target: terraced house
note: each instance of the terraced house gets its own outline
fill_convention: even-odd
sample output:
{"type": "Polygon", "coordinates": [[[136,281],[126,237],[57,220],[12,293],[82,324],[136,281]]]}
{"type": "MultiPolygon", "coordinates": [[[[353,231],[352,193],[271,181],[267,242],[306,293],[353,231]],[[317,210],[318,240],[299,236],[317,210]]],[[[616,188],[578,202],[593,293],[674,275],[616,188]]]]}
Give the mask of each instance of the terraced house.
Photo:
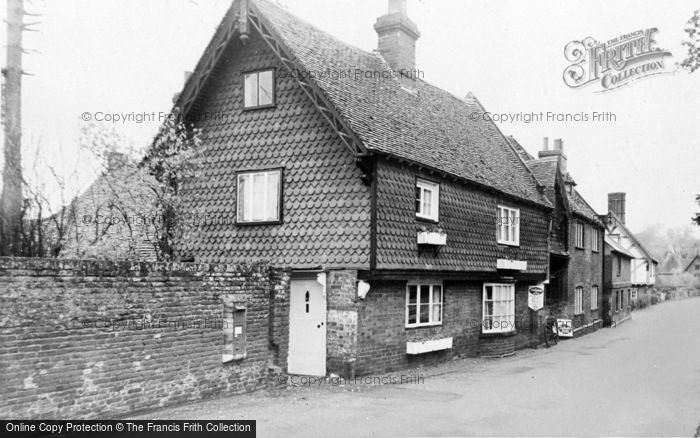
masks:
{"type": "Polygon", "coordinates": [[[293,269],[289,301],[289,352],[280,351],[290,373],[320,375],[333,371],[347,376],[386,371],[460,355],[506,356],[530,342],[537,328],[527,304],[528,287],[545,281],[548,265],[548,230],[552,204],[515,149],[491,121],[471,120],[468,114],[485,110],[472,94],[461,99],[423,80],[416,72],[415,45],[421,34],[406,13],[405,1],[391,0],[388,12],[373,25],[378,35],[378,50],[369,52],[350,46],[267,1],[235,1],[175,103],[203,134],[204,177],[183,190],[195,207],[211,215],[235,215],[235,225],[213,224],[205,229],[201,240],[189,242],[183,253],[199,262],[234,262],[264,260],[293,269]],[[206,118],[205,114],[222,114],[226,117],[206,118]]]}
{"type": "Polygon", "coordinates": [[[568,160],[564,150],[564,142],[560,139],[556,139],[550,148],[549,139],[545,137],[537,159],[530,155],[514,138],[510,137],[511,142],[536,177],[546,188],[546,193],[551,203],[555,206],[549,238],[550,263],[549,281],[545,288],[545,312],[565,321],[571,321],[570,326],[562,327],[562,336],[576,336],[598,329],[603,325],[602,305],[603,281],[603,242],[605,227],[598,215],[575,188],[577,184],[568,170],[568,160]]]}
{"type": "Polygon", "coordinates": [[[606,238],[618,244],[634,256],[630,263],[630,277],[631,287],[627,292],[626,301],[635,307],[644,307],[650,305],[656,278],[659,262],[626,225],[626,194],[621,192],[608,193],[608,215],[601,218],[606,224],[606,238]]]}

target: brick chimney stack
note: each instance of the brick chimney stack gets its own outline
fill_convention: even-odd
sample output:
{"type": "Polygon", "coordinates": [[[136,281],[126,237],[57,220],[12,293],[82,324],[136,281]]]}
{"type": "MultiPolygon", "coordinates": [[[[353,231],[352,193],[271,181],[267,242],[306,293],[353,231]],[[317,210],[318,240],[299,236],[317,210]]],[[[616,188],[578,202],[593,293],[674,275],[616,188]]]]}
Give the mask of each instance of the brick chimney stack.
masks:
{"type": "Polygon", "coordinates": [[[554,142],[553,147],[550,151],[549,146],[549,141],[548,137],[544,137],[543,144],[543,149],[538,152],[538,157],[541,158],[556,156],[558,159],[560,170],[563,175],[566,175],[568,171],[567,168],[567,158],[563,150],[563,139],[555,139],[554,142]]]}
{"type": "Polygon", "coordinates": [[[608,211],[614,213],[620,220],[625,225],[626,205],[626,193],[620,192],[615,193],[608,193],[608,211]]]}
{"type": "Polygon", "coordinates": [[[407,17],[407,0],[389,0],[388,6],[388,13],[378,18],[374,26],[378,36],[378,50],[398,77],[414,80],[417,75],[416,71],[415,52],[416,42],[420,35],[416,24],[407,17]]]}

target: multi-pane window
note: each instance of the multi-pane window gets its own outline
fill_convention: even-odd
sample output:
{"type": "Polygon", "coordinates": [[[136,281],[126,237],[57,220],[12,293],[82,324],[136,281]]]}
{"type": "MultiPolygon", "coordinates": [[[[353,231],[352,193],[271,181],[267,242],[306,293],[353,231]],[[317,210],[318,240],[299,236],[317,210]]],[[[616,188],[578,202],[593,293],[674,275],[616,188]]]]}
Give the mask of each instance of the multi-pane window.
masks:
{"type": "Polygon", "coordinates": [[[575,315],[578,315],[583,313],[583,287],[580,287],[580,286],[575,288],[575,315]]]}
{"type": "Polygon", "coordinates": [[[585,247],[584,234],[584,225],[582,222],[578,221],[576,222],[575,223],[575,246],[578,248],[583,248],[585,247]]]}
{"type": "Polygon", "coordinates": [[[631,290],[631,298],[632,300],[636,300],[638,297],[638,290],[635,288],[631,290]]]}
{"type": "Polygon", "coordinates": [[[498,206],[497,227],[497,241],[499,244],[512,245],[516,246],[519,245],[520,230],[519,226],[520,222],[520,213],[519,209],[510,208],[505,206],[498,206]]]}
{"type": "Polygon", "coordinates": [[[620,256],[616,256],[615,259],[617,267],[617,269],[616,276],[619,277],[621,276],[622,270],[622,257],[620,256]]]}
{"type": "Polygon", "coordinates": [[[406,298],[406,327],[416,327],[442,324],[443,289],[441,284],[408,284],[406,298]]]}
{"type": "Polygon", "coordinates": [[[616,295],[615,310],[618,311],[621,309],[621,291],[617,290],[619,291],[616,291],[616,295]]]}
{"type": "Polygon", "coordinates": [[[439,185],[429,181],[418,179],[416,183],[415,202],[416,216],[420,218],[438,222],[439,198],[439,185]]]}
{"type": "Polygon", "coordinates": [[[237,181],[237,223],[261,223],[278,222],[282,219],[280,218],[281,194],[281,177],[282,171],[278,170],[259,171],[243,173],[238,174],[237,181]]]}
{"type": "Polygon", "coordinates": [[[600,235],[600,231],[597,229],[593,229],[592,232],[592,242],[591,240],[592,247],[592,251],[597,252],[599,252],[600,248],[600,239],[601,241],[600,235]]]}
{"type": "Polygon", "coordinates": [[[274,79],[274,70],[265,70],[261,71],[253,72],[244,75],[244,108],[255,108],[271,106],[275,105],[274,94],[275,90],[274,79]]]}
{"type": "Polygon", "coordinates": [[[592,286],[591,291],[591,310],[597,310],[598,308],[598,294],[599,290],[598,286],[592,286]]]}
{"type": "Polygon", "coordinates": [[[483,288],[483,333],[501,333],[514,331],[515,327],[515,286],[512,284],[498,284],[486,283],[483,288]]]}

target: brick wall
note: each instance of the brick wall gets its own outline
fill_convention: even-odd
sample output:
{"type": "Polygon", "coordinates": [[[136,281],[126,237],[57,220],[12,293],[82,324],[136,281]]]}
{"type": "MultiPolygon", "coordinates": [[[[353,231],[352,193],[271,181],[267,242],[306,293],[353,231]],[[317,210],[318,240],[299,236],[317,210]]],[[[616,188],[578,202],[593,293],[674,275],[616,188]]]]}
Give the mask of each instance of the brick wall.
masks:
{"type": "Polygon", "coordinates": [[[329,271],[327,277],[327,370],[350,378],[354,377],[354,372],[357,349],[358,312],[356,304],[357,298],[357,271],[351,270],[342,270],[338,271],[329,271]]]}
{"type": "Polygon", "coordinates": [[[406,281],[373,281],[366,299],[360,303],[360,313],[357,360],[355,373],[359,375],[380,373],[418,366],[444,360],[456,354],[475,356],[478,350],[481,314],[481,284],[464,282],[444,282],[443,303],[443,324],[439,326],[415,328],[405,328],[406,296],[406,281]],[[414,355],[406,355],[406,342],[445,338],[453,336],[453,349],[414,355]]]}
{"type": "Polygon", "coordinates": [[[574,337],[589,333],[601,325],[595,321],[601,321],[603,317],[603,296],[604,292],[603,269],[604,246],[602,241],[603,229],[584,221],[584,248],[576,248],[576,236],[574,222],[581,219],[575,219],[571,221],[569,237],[570,258],[564,284],[566,288],[565,294],[566,298],[566,306],[558,311],[558,316],[565,317],[572,320],[572,325],[574,329],[574,337]],[[582,314],[576,315],[575,310],[575,291],[578,286],[583,288],[582,314]],[[592,238],[594,229],[599,229],[599,246],[600,250],[596,252],[592,250],[592,238]],[[593,286],[598,286],[598,299],[596,309],[592,309],[591,292],[593,286]]]}
{"type": "Polygon", "coordinates": [[[515,344],[513,336],[490,336],[482,338],[480,349],[480,356],[487,358],[498,358],[512,356],[515,352],[515,344]]]}
{"type": "Polygon", "coordinates": [[[219,395],[251,391],[266,385],[269,365],[286,366],[289,276],[284,270],[274,270],[265,264],[241,265],[171,264],[0,258],[0,308],[0,366],[2,399],[0,403],[0,413],[7,418],[104,418],[219,395]],[[222,364],[224,336],[232,327],[225,327],[224,300],[235,308],[245,307],[245,358],[222,364]]]}
{"type": "Polygon", "coordinates": [[[543,320],[530,309],[528,305],[529,286],[535,285],[536,283],[517,282],[515,293],[515,311],[516,335],[511,341],[513,348],[518,349],[533,347],[542,341],[541,337],[543,320]]]}

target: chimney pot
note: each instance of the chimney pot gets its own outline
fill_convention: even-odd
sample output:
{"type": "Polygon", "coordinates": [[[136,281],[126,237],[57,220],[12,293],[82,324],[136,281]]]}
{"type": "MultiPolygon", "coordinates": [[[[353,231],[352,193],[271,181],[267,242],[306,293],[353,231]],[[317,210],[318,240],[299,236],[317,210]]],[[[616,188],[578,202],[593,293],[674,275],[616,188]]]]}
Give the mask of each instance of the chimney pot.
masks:
{"type": "Polygon", "coordinates": [[[538,158],[557,157],[559,165],[560,171],[563,175],[566,175],[568,171],[567,164],[567,158],[563,151],[563,143],[562,139],[555,139],[551,151],[549,148],[549,138],[544,136],[543,145],[543,150],[538,152],[538,158]]]}
{"type": "Polygon", "coordinates": [[[407,1],[405,0],[389,0],[389,11],[388,9],[389,14],[395,13],[399,13],[404,16],[408,15],[407,14],[407,1]]]}
{"type": "Polygon", "coordinates": [[[555,139],[554,142],[554,150],[561,151],[563,152],[563,143],[562,139],[555,139]]]}

